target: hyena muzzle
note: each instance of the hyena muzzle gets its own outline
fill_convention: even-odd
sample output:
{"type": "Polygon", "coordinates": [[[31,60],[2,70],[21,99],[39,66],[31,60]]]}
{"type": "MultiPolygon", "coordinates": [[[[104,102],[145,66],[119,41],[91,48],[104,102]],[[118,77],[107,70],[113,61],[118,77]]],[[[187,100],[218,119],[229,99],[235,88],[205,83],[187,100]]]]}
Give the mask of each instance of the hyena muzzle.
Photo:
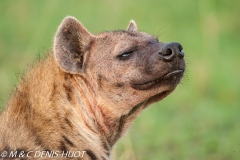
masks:
{"type": "Polygon", "coordinates": [[[172,92],[179,83],[184,74],[185,69],[184,54],[181,44],[177,43],[162,43],[155,37],[147,33],[138,31],[136,23],[132,20],[126,30],[109,31],[98,34],[91,34],[79,21],[72,17],[66,17],[59,27],[55,36],[53,50],[43,59],[38,61],[23,77],[15,89],[0,117],[0,159],[71,159],[86,159],[97,160],[110,159],[110,152],[113,146],[116,142],[126,131],[140,112],[149,105],[162,99],[172,92]],[[78,153],[81,151],[81,156],[73,156],[73,152],[78,153]]]}

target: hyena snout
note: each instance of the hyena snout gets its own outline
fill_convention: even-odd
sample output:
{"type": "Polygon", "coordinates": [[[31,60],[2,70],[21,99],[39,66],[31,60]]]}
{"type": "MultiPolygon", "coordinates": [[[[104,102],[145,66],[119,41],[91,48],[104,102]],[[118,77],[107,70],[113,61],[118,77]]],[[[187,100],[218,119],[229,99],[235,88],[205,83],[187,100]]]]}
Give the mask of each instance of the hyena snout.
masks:
{"type": "Polygon", "coordinates": [[[172,61],[176,58],[178,58],[182,59],[184,57],[184,53],[183,48],[181,44],[176,42],[171,42],[173,43],[167,43],[163,45],[158,53],[159,57],[165,61],[172,61]]]}

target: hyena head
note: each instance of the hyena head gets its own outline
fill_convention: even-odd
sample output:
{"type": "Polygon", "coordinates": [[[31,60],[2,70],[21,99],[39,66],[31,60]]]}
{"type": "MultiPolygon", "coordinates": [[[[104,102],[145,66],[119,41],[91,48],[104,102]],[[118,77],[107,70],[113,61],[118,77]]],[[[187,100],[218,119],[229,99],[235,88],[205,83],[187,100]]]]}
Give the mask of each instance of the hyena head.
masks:
{"type": "Polygon", "coordinates": [[[165,97],[174,90],[180,81],[184,73],[185,68],[184,55],[181,44],[175,42],[173,43],[165,43],[159,42],[157,38],[149,34],[138,31],[136,23],[131,21],[126,30],[109,31],[98,34],[92,34],[77,20],[72,17],[66,17],[60,26],[55,37],[54,46],[54,55],[61,69],[68,73],[84,77],[88,84],[94,92],[97,100],[99,104],[104,104],[112,110],[116,110],[119,114],[126,113],[133,107],[139,104],[144,104],[145,106],[158,101],[165,97]]]}

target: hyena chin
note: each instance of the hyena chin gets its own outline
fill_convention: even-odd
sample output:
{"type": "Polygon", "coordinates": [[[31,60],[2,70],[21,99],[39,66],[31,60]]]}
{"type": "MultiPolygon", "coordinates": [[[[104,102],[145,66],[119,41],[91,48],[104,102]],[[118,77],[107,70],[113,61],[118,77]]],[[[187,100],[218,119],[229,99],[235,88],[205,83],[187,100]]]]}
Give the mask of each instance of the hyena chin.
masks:
{"type": "MultiPolygon", "coordinates": [[[[61,24],[58,29],[54,39],[53,51],[47,55],[44,59],[37,62],[26,74],[21,80],[12,94],[6,108],[2,112],[0,118],[0,153],[5,151],[12,154],[17,151],[15,159],[20,159],[20,150],[27,154],[23,159],[39,158],[42,159],[49,159],[49,152],[63,153],[61,152],[85,151],[84,156],[78,159],[89,159],[93,160],[100,159],[109,159],[111,149],[116,142],[126,131],[140,112],[152,103],[160,101],[174,90],[183,76],[185,69],[184,53],[181,44],[176,42],[168,43],[159,42],[157,38],[147,33],[138,31],[136,23],[132,20],[126,30],[109,31],[98,34],[91,34],[75,17],[66,17],[61,24]],[[44,152],[41,157],[33,157],[40,151],[44,152]]],[[[71,158],[66,156],[53,155],[59,159],[66,159],[71,158]]],[[[0,159],[5,158],[4,155],[0,155],[0,159]]]]}

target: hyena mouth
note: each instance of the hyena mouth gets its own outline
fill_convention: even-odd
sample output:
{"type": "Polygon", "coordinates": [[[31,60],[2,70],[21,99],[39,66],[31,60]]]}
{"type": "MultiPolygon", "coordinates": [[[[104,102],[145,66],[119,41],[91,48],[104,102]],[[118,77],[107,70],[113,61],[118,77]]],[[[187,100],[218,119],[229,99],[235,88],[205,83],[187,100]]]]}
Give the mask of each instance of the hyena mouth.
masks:
{"type": "Polygon", "coordinates": [[[161,77],[154,80],[149,81],[142,83],[138,84],[134,84],[131,86],[135,89],[140,90],[145,90],[153,88],[164,85],[168,85],[171,84],[175,86],[177,84],[178,84],[183,76],[184,72],[184,70],[175,70],[173,71],[168,73],[163,76],[161,76],[161,77]]]}

